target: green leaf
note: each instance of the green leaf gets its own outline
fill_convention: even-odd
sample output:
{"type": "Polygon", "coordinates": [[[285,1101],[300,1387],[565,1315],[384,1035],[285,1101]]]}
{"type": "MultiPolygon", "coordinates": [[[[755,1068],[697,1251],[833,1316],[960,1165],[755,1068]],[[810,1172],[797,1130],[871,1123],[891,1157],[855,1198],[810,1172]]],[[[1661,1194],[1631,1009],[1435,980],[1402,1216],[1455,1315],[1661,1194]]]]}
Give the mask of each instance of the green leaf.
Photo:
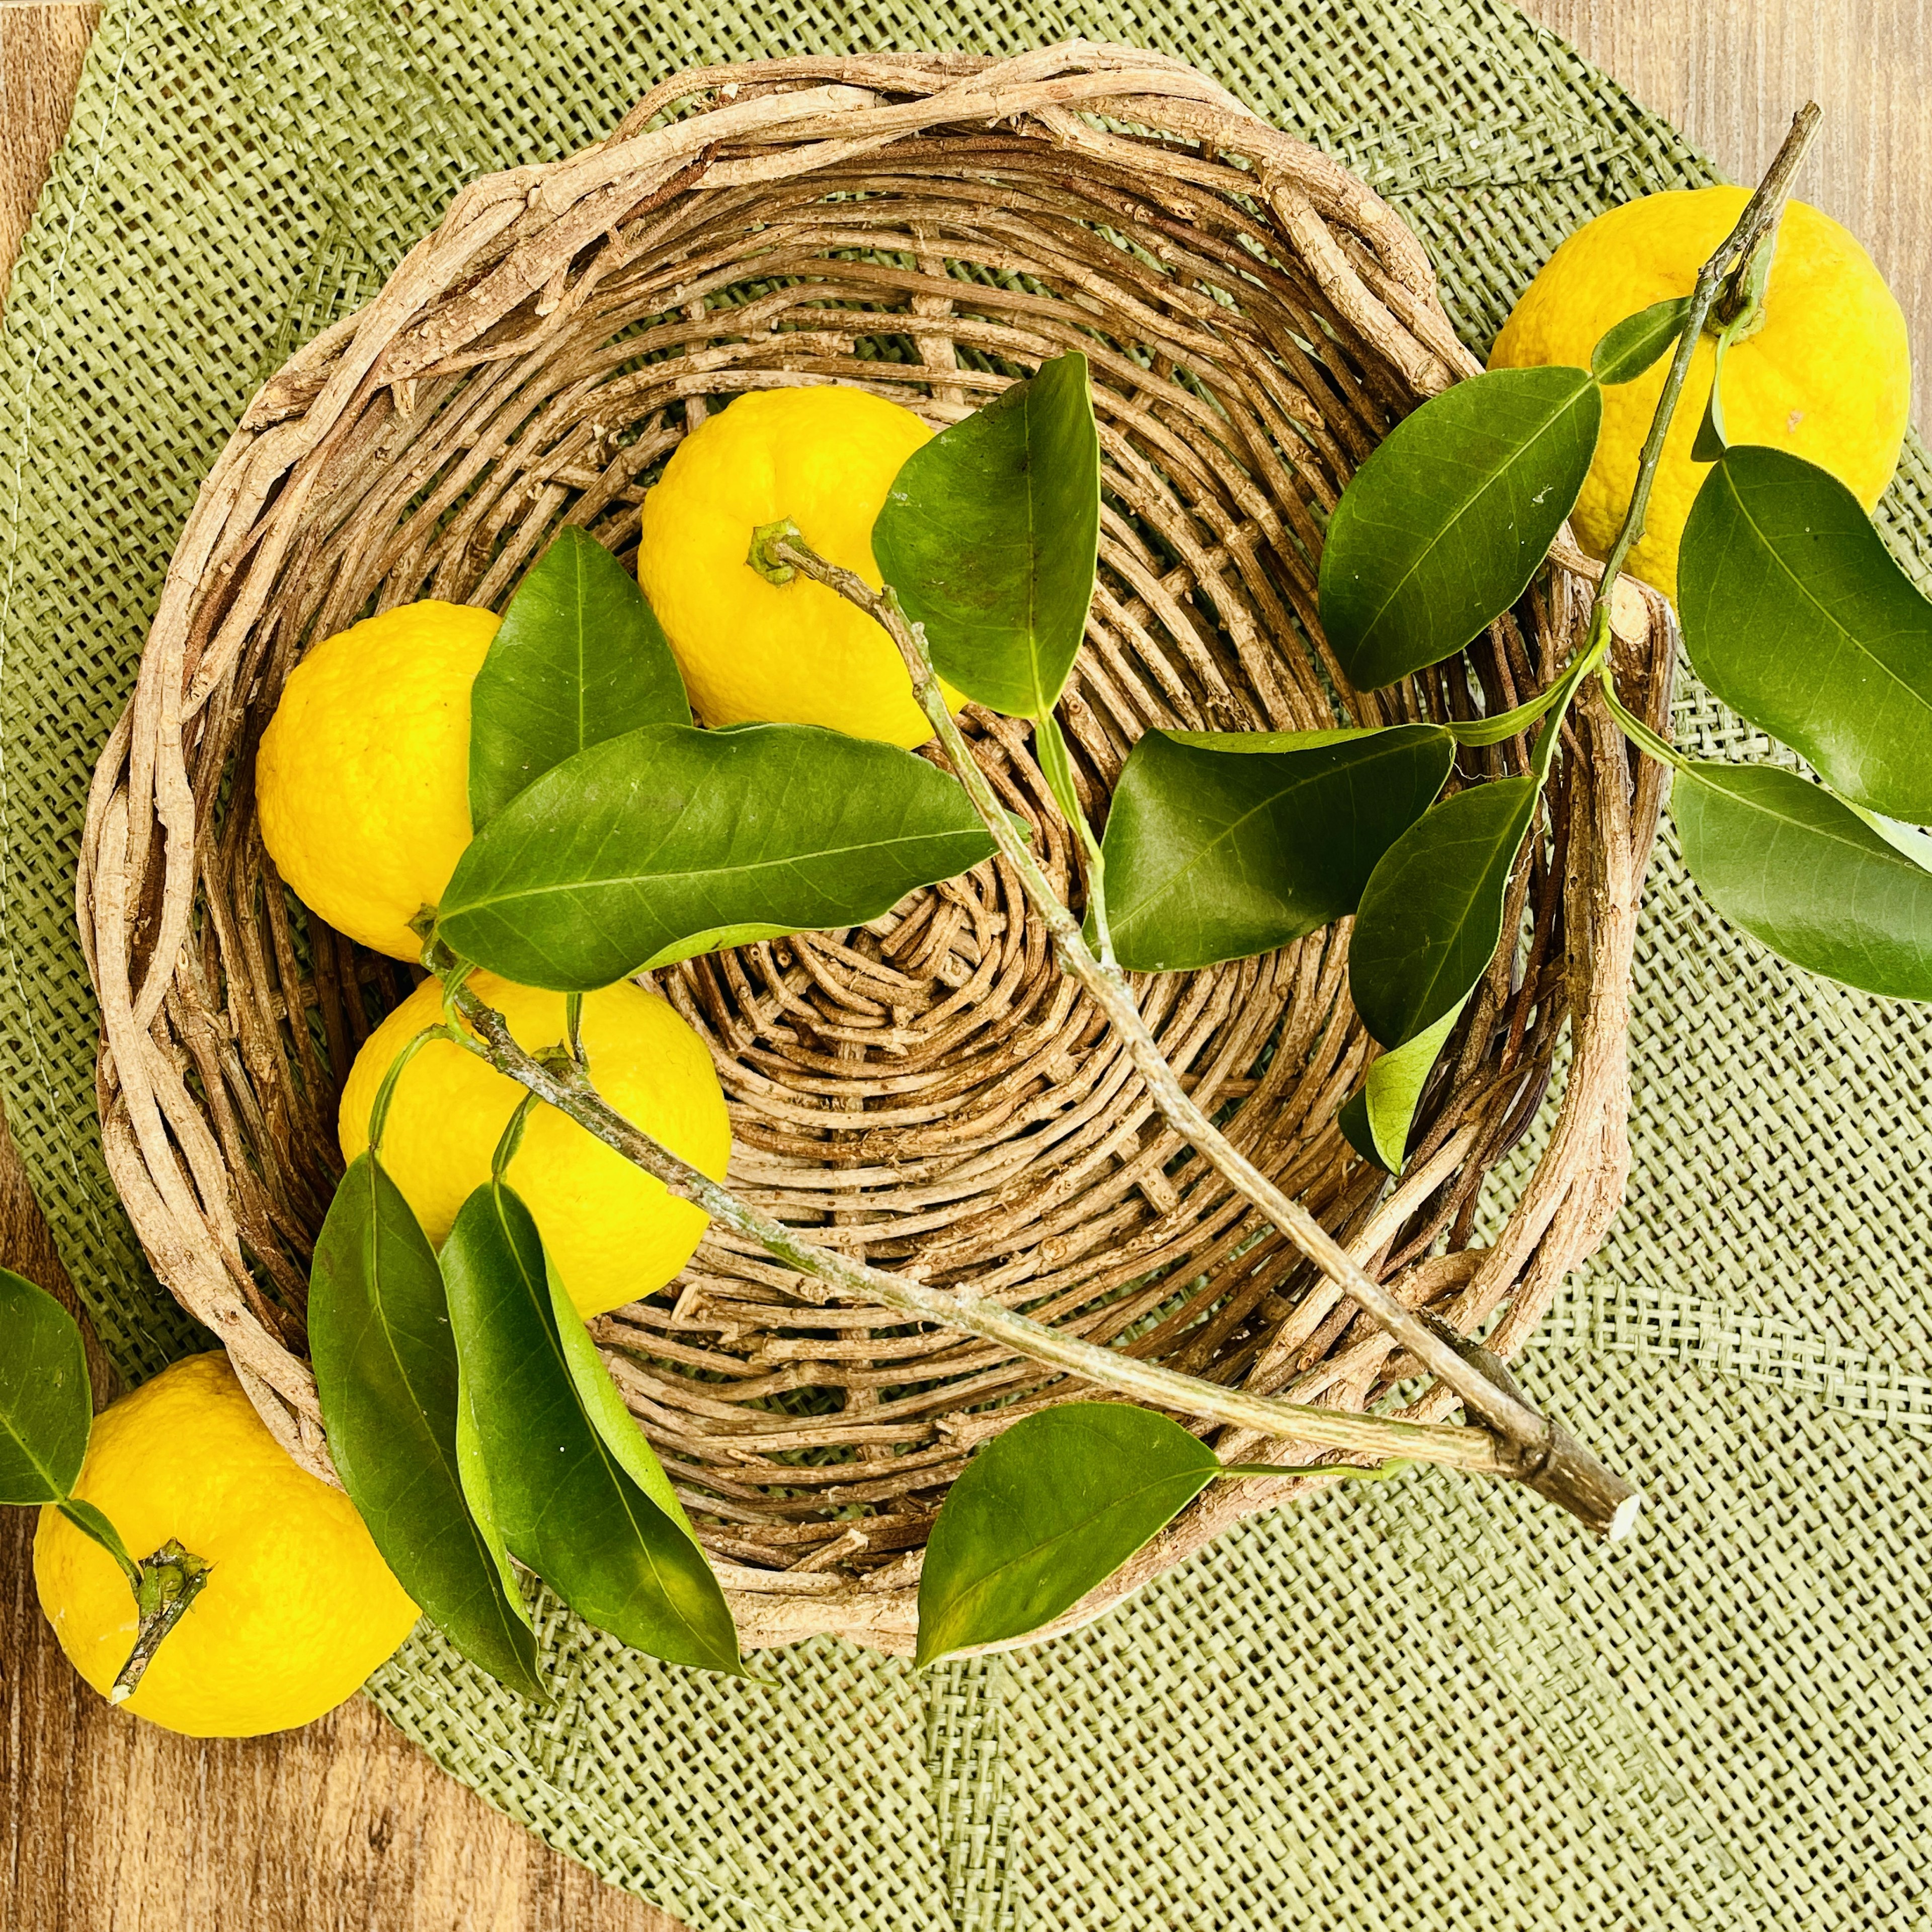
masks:
{"type": "Polygon", "coordinates": [[[546,1278],[550,1292],[552,1314],[567,1370],[585,1415],[621,1468],[665,1516],[695,1544],[695,1534],[666,1472],[623,1401],[566,1288],[546,1252],[546,1278]]]}
{"type": "Polygon", "coordinates": [[[1524,776],[1472,785],[1432,808],[1393,845],[1376,867],[1364,892],[1349,947],[1350,982],[1354,1004],[1371,1034],[1387,1048],[1404,1046],[1456,1011],[1484,973],[1497,950],[1510,873],[1534,816],[1539,787],[1534,777],[1524,776]]]}
{"type": "Polygon", "coordinates": [[[1711,689],[1748,719],[1800,753],[1839,794],[1876,812],[1913,824],[1932,821],[1932,607],[1904,575],[1850,489],[1826,472],[1783,452],[1749,446],[1730,449],[1705,479],[1686,524],[1679,559],[1679,602],[1686,645],[1694,668],[1711,689]]]}
{"type": "Polygon", "coordinates": [[[752,922],[740,925],[716,928],[687,936],[669,945],[643,963],[646,970],[654,970],[710,952],[751,945],[788,935],[796,928],[788,926],[752,922]]]}
{"type": "Polygon", "coordinates": [[[1646,373],[1681,336],[1690,304],[1688,296],[1658,302],[1618,322],[1599,340],[1592,356],[1592,372],[1600,383],[1615,386],[1631,382],[1646,373]]]}
{"type": "Polygon", "coordinates": [[[586,1414],[559,1322],[560,1286],[553,1282],[537,1228],[520,1199],[507,1186],[486,1183],[465,1202],[442,1254],[457,1342],[473,1408],[496,1523],[508,1548],[587,1620],[634,1648],[672,1663],[736,1674],[740,1670],[735,1628],[715,1576],[683,1524],[658,1505],[586,1414]]]}
{"type": "Polygon", "coordinates": [[[533,782],[490,822],[464,853],[442,901],[440,934],[458,955],[520,983],[560,992],[592,991],[626,976],[650,961],[676,958],[694,938],[758,926],[766,934],[844,928],[878,916],[914,888],[964,872],[991,854],[992,843],[957,782],[924,760],[890,746],[806,725],[760,724],[712,732],[677,725],[650,726],[584,750],[533,782]]]}
{"type": "Polygon", "coordinates": [[[933,1526],[920,1586],[916,1664],[922,1667],[960,1650],[1024,1635],[1053,1621],[1133,1556],[1219,1473],[1214,1453],[1173,1420],[1128,1404],[1076,1402],[1045,1410],[1018,1421],[980,1450],[953,1484],[933,1526]]]}
{"type": "Polygon", "coordinates": [[[472,686],[469,788],[472,822],[479,830],[534,778],[588,746],[650,724],[691,724],[688,703],[668,643],[633,577],[586,531],[568,526],[524,576],[472,686]]]}
{"type": "Polygon", "coordinates": [[[308,1313],[310,1350],[324,1424],[336,1469],[377,1547],[403,1588],[465,1657],[522,1695],[545,1696],[524,1608],[466,1502],[458,1464],[458,1371],[442,1280],[434,1251],[405,1198],[373,1156],[365,1153],[352,1162],[334,1196],[316,1245],[308,1313]]]}
{"type": "Polygon", "coordinates": [[[1434,725],[1404,725],[1381,730],[1300,734],[1147,732],[1133,746],[1115,791],[1102,843],[1113,937],[1120,963],[1136,971],[1194,968],[1270,950],[1354,910],[1375,866],[1392,843],[1428,808],[1448,777],[1455,749],[1449,733],[1434,725]]]}
{"type": "Polygon", "coordinates": [[[455,1445],[459,1478],[465,1500],[500,1577],[508,1608],[526,1627],[534,1630],[533,1621],[496,1517],[494,1502],[470,1393],[459,1372],[455,1445]]]}
{"type": "Polygon", "coordinates": [[[118,1530],[104,1514],[92,1504],[83,1499],[69,1496],[58,1502],[58,1511],[112,1557],[134,1586],[138,1586],[140,1574],[140,1566],[131,1558],[118,1530]]]}
{"type": "Polygon", "coordinates": [[[1360,690],[1385,685],[1460,651],[1520,596],[1569,514],[1588,470],[1601,422],[1601,390],[1588,371],[1561,366],[1492,371],[1455,386],[1408,416],[1367,459],[1346,488],[1333,518],[1321,560],[1318,596],[1322,625],[1348,676],[1360,690]]]}
{"type": "Polygon", "coordinates": [[[1338,1111],[1337,1121],[1345,1137],[1357,1152],[1392,1174],[1399,1174],[1406,1162],[1410,1130],[1429,1074],[1466,1002],[1466,998],[1415,1036],[1372,1062],[1364,1084],[1338,1111]]]}
{"type": "Polygon", "coordinates": [[[1723,458],[1729,445],[1721,399],[1722,370],[1730,338],[1721,332],[1715,338],[1711,386],[1692,446],[1692,459],[1699,463],[1715,463],[1723,458]]]}
{"type": "Polygon", "coordinates": [[[902,466],[873,527],[874,560],[910,617],[922,626],[939,674],[971,699],[1006,715],[1041,718],[1051,712],[1080,648],[1096,569],[1100,506],[1100,454],[1085,356],[1074,351],[1042,364],[1038,372],[921,447],[902,466]]]}
{"type": "Polygon", "coordinates": [[[1864,991],[1910,1000],[1932,1000],[1932,874],[1844,802],[1794,772],[1772,766],[1699,762],[1683,767],[1673,792],[1672,808],[1687,868],[1718,910],[1793,964],[1864,991]]]}
{"type": "Polygon", "coordinates": [[[92,1392],[80,1331],[74,1318],[52,1296],[18,1274],[0,1268],[0,1504],[32,1505],[68,1498],[82,1468],[92,1426],[92,1392]]]}

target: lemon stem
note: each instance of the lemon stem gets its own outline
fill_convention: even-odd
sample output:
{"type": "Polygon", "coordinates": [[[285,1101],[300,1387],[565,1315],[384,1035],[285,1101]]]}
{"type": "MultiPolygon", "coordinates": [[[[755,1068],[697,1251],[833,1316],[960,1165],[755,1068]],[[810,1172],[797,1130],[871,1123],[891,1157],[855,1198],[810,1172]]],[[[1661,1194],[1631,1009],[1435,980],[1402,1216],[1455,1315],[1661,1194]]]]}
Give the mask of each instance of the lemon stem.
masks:
{"type": "MultiPolygon", "coordinates": [[[[1211,1418],[1276,1439],[1464,1468],[1521,1480],[1613,1541],[1628,1534],[1642,1504],[1640,1495],[1524,1401],[1514,1384],[1489,1376],[1375,1280],[1299,1203],[1290,1201],[1223,1137],[1187,1096],[1146,1026],[1122,974],[1096,960],[961,740],[916,627],[909,625],[889,590],[883,596],[793,541],[788,553],[798,569],[833,588],[872,612],[910,656],[914,687],[951,752],[969,796],[1050,929],[1063,962],[1112,1020],[1163,1113],[1238,1189],[1379,1319],[1426,1365],[1462,1396],[1475,1426],[1424,1425],[1306,1406],[1212,1383],[1051,1328],[969,1291],[930,1288],[914,1274],[886,1271],[805,1240],[796,1231],[766,1217],[616,1113],[566,1054],[531,1055],[514,1040],[506,1021],[466,985],[454,994],[462,1017],[494,1065],[719,1222],[837,1293],[977,1336],[1090,1383],[1178,1414],[1211,1418]]],[[[432,942],[424,963],[447,983],[459,963],[446,946],[432,942]]]]}
{"type": "MultiPolygon", "coordinates": [[[[1214,1384],[1043,1325],[970,1289],[929,1288],[916,1274],[888,1272],[808,1240],[796,1230],[768,1219],[616,1112],[565,1054],[532,1055],[514,1040],[503,1017],[466,987],[457,995],[463,1016],[495,1066],[726,1227],[752,1240],[801,1275],[822,1282],[835,1294],[976,1336],[1081,1379],[1180,1414],[1203,1417],[1256,1431],[1268,1438],[1510,1477],[1520,1472],[1495,1436],[1486,1428],[1417,1424],[1304,1405],[1214,1384]]],[[[431,968],[441,976],[456,963],[446,947],[430,949],[431,968]]]]}
{"type": "Polygon", "coordinates": [[[132,1696],[161,1642],[182,1619],[206,1585],[212,1566],[184,1549],[178,1540],[170,1538],[139,1565],[140,1579],[133,1586],[139,1620],[134,1648],[111,1686],[110,1700],[118,1705],[132,1696]]]}
{"type": "Polygon", "coordinates": [[[1713,305],[1712,319],[1720,332],[1734,341],[1755,333],[1762,326],[1765,294],[1782,217],[1792,183],[1822,120],[1822,110],[1816,101],[1809,101],[1795,115],[1792,127],[1739,224],[1750,229],[1738,239],[1742,256],[1726,277],[1713,305]]]}
{"type": "Polygon", "coordinates": [[[1362,1481],[1384,1480],[1397,1475],[1411,1466],[1399,1458],[1371,1468],[1338,1462],[1310,1466],[1282,1466],[1262,1464],[1225,1464],[1215,1472],[1217,1478],[1253,1478],[1351,1479],[1362,1481]]]}
{"type": "Polygon", "coordinates": [[[796,524],[788,517],[754,528],[746,563],[769,583],[781,586],[792,581],[796,572],[778,557],[777,544],[787,539],[802,542],[802,536],[796,524]]]}

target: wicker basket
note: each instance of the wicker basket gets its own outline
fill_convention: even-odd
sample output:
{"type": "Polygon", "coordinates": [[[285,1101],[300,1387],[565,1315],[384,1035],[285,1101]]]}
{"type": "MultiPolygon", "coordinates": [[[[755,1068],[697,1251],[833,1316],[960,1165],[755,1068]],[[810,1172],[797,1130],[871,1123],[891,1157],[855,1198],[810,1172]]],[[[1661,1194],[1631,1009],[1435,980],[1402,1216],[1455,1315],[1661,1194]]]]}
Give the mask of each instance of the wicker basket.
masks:
{"type": "MultiPolygon", "coordinates": [[[[311,342],[261,390],[205,485],[172,561],[133,701],[99,762],[80,862],[79,914],[105,1022],[98,1092],[109,1163],[160,1278],[224,1342],[268,1426],[306,1467],[330,1474],[303,1341],[307,1258],[339,1168],[334,1108],[355,1050],[412,978],[305,916],[274,877],[255,822],[251,760],[288,671],[310,644],[365,614],[425,595],[496,605],[562,521],[627,554],[644,489],[681,435],[734,394],[788,383],[851,382],[949,423],[1066,347],[1091,358],[1106,467],[1100,586],[1062,715],[1097,818],[1128,747],[1148,727],[1292,728],[1331,723],[1340,677],[1314,614],[1321,516],[1390,422],[1475,365],[1451,334],[1418,243],[1366,188],[1183,64],[1130,49],[1074,44],[999,63],[941,56],[787,60],[682,74],[657,88],[597,147],[474,183],[368,307],[311,342]]],[[[1162,1127],[1116,1042],[1054,966],[1012,880],[992,862],[862,929],[761,944],[664,970],[653,982],[710,1043],[734,1114],[733,1184],[760,1206],[875,1262],[979,1288],[1066,1327],[1217,1378],[1359,1408],[1411,1366],[1162,1127]]],[[[1658,788],[1588,703],[1575,717],[1510,904],[1521,966],[1499,955],[1425,1100],[1422,1144],[1398,1188],[1349,1154],[1333,1121],[1372,1051],[1346,995],[1346,924],[1255,962],[1139,982],[1166,1050],[1241,1144],[1406,1298],[1468,1330],[1507,1304],[1493,1341],[1508,1354],[1616,1210],[1626,1170],[1624,1028],[1637,881],[1656,826],[1658,788]],[[1469,1246],[1483,1178],[1535,1118],[1566,1030],[1569,1064],[1548,1143],[1489,1246],[1469,1246]]],[[[672,1289],[595,1324],[620,1388],[689,1501],[750,1644],[834,1630],[886,1650],[910,1649],[919,1558],[934,1509],[973,1444],[1064,1388],[986,1345],[866,1308],[821,1306],[763,1254],[712,1236],[672,1289]]],[[[1579,634],[1588,582],[1561,568],[1454,671],[1344,704],[1363,722],[1508,706],[1542,682],[1579,634]]],[[[1018,724],[969,712],[974,752],[1071,891],[1070,844],[1018,724]]],[[[1293,1485],[1220,1486],[1078,1614],[1088,1616],[1293,1485]]],[[[1675,646],[1666,608],[1652,599],[1618,646],[1624,684],[1662,724],[1675,646]]],[[[1469,769],[1521,769],[1520,740],[1469,769]]]]}

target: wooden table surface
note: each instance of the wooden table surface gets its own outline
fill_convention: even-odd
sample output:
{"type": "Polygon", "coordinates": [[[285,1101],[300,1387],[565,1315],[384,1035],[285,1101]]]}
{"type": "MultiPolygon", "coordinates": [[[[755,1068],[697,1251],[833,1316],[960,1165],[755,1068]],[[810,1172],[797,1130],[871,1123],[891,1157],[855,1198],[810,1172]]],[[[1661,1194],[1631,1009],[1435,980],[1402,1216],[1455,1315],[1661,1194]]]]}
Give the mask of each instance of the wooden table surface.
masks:
{"type": "MultiPolygon", "coordinates": [[[[301,1732],[250,1742],[203,1743],[172,1737],[108,1708],[68,1669],[35,1606],[28,1564],[30,1513],[0,1509],[0,1932],[214,1932],[218,1927],[267,1932],[677,1932],[671,1921],[553,1852],[436,1769],[360,1698],[301,1732]]],[[[1924,219],[1932,180],[1932,0],[1532,0],[1526,8],[1702,145],[1734,178],[1756,178],[1796,106],[1815,96],[1827,117],[1802,190],[1864,240],[1900,296],[1921,352],[1932,356],[1932,224],[1924,219]]],[[[4,277],[65,124],[94,10],[0,0],[0,278],[4,277]]],[[[66,1286],[3,1130],[0,1128],[0,1261],[59,1292],[66,1286]]],[[[1928,376],[1921,370],[1917,418],[1927,422],[1928,376]]]]}

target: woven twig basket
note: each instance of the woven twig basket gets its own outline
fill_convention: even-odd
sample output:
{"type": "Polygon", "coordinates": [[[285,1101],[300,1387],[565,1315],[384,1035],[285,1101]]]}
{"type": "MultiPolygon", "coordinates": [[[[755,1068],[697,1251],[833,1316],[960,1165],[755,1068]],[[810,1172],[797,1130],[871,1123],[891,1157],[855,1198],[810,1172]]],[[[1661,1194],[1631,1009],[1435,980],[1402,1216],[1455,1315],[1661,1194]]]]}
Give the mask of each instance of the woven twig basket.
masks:
{"type": "MultiPolygon", "coordinates": [[[[339,1168],[334,1110],[354,1052],[412,976],[355,947],[289,901],[262,849],[253,802],[254,751],[290,668],[308,646],[367,613],[427,595],[496,606],[562,521],[627,554],[646,485],[681,436],[734,394],[801,382],[860,385],[946,424],[1067,347],[1090,356],[1106,465],[1101,581],[1063,714],[1097,819],[1129,746],[1148,728],[1298,728],[1502,707],[1540,684],[1580,634],[1588,585],[1562,569],[1456,668],[1391,694],[1350,694],[1318,632],[1313,585],[1323,514],[1389,423],[1475,364],[1451,334],[1419,244],[1366,188],[1183,64],[1133,50],[1076,44],[1002,62],[930,56],[779,61],[682,74],[651,92],[606,141],[572,158],[475,182],[367,307],[308,344],[258,394],[202,489],[172,562],[132,702],[94,782],[79,880],[80,919],[105,1021],[98,1092],[109,1163],[160,1279],[224,1342],[268,1426],[306,1467],[330,1474],[303,1341],[307,1258],[339,1168]]],[[[653,982],[710,1043],[734,1114],[733,1184],[760,1207],[874,1262],[976,1287],[1050,1321],[1220,1380],[1359,1408],[1412,1367],[1163,1128],[1114,1038],[1054,964],[1012,878],[993,862],[858,930],[758,945],[661,972],[653,982]]],[[[1588,703],[1576,716],[1510,908],[1524,966],[1500,954],[1424,1104],[1420,1148],[1394,1192],[1341,1142],[1333,1119],[1371,1051],[1346,991],[1346,924],[1255,962],[1139,983],[1167,1052],[1240,1144],[1406,1297],[1467,1330],[1508,1304],[1492,1339],[1508,1354],[1615,1211],[1626,1169],[1624,1027],[1637,880],[1656,825],[1658,785],[1588,703]],[[1482,1180],[1535,1116],[1566,1030],[1569,1065],[1548,1144],[1490,1246],[1469,1246],[1482,1180]]],[[[688,1500],[751,1644],[833,1630],[888,1650],[910,1649],[919,1557],[944,1490],[974,1444],[1064,1388],[992,1347],[872,1309],[827,1305],[761,1253],[713,1234],[674,1288],[596,1324],[619,1385],[688,1500]]],[[[1019,725],[969,712],[975,752],[1073,892],[1069,842],[1019,725]]],[[[1078,1614],[1089,1616],[1292,1485],[1221,1485],[1078,1614]]],[[[1620,649],[1624,682],[1662,724],[1674,641],[1657,601],[1620,649]]],[[[1474,755],[1471,772],[1522,768],[1522,742],[1474,755]]]]}

